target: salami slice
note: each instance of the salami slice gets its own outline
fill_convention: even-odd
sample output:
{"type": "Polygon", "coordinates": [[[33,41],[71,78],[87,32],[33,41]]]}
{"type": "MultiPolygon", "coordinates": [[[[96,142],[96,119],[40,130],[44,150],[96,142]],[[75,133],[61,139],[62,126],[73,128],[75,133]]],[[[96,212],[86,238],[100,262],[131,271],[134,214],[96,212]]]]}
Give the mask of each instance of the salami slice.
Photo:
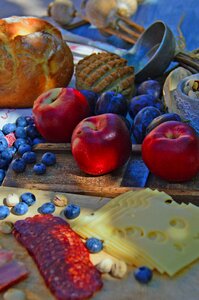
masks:
{"type": "Polygon", "coordinates": [[[49,215],[38,215],[15,223],[15,228],[13,232],[17,240],[22,243],[33,257],[47,285],[58,300],[78,300],[87,299],[93,295],[93,293],[100,289],[102,286],[101,274],[93,265],[90,260],[88,251],[80,238],[63,219],[49,215]]]}
{"type": "Polygon", "coordinates": [[[1,291],[24,279],[28,276],[28,272],[25,266],[22,262],[18,262],[18,261],[13,260],[9,262],[0,267],[0,291],[1,291]]]}

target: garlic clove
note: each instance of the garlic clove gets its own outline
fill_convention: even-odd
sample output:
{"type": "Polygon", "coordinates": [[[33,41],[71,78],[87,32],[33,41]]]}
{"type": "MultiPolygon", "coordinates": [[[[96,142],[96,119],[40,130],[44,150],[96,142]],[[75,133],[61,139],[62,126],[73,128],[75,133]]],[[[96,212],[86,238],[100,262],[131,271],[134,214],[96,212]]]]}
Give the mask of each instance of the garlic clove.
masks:
{"type": "Polygon", "coordinates": [[[111,275],[114,277],[119,278],[123,278],[127,272],[127,265],[124,261],[118,260],[114,261],[114,262],[111,269],[111,275]]]}
{"type": "Polygon", "coordinates": [[[117,13],[122,16],[125,17],[129,18],[130,17],[137,11],[138,5],[137,0],[117,0],[117,13]]]}
{"type": "Polygon", "coordinates": [[[18,202],[19,204],[19,196],[17,194],[13,193],[9,194],[5,199],[5,204],[10,207],[14,207],[18,202]]]}
{"type": "Polygon", "coordinates": [[[104,258],[106,259],[102,259],[96,266],[97,269],[102,273],[109,273],[111,271],[113,264],[113,260],[109,258],[104,258]]]}
{"type": "Polygon", "coordinates": [[[86,19],[92,24],[99,28],[104,28],[108,26],[111,21],[114,17],[116,13],[116,0],[92,0],[88,0],[85,5],[84,11],[85,10],[86,19]]]}
{"type": "Polygon", "coordinates": [[[67,25],[71,23],[76,14],[76,11],[73,2],[69,0],[57,0],[55,1],[50,3],[48,7],[48,15],[54,19],[57,22],[62,25],[67,25]]]}

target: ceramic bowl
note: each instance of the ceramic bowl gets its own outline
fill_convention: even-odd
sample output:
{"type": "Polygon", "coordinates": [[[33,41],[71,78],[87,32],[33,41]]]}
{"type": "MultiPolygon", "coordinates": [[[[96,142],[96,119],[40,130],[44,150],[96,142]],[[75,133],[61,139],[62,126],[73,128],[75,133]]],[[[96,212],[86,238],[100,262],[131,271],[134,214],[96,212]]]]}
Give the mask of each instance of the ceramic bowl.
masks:
{"type": "Polygon", "coordinates": [[[176,105],[178,108],[182,117],[189,122],[189,123],[196,131],[199,136],[199,100],[198,98],[196,99],[189,96],[184,92],[184,89],[187,82],[191,80],[199,80],[199,73],[197,74],[186,77],[179,82],[177,86],[175,94],[174,94],[176,102],[176,105]]]}
{"type": "Polygon", "coordinates": [[[172,32],[168,26],[164,22],[160,21],[156,21],[156,22],[146,29],[140,37],[134,47],[134,53],[133,64],[135,68],[135,78],[137,82],[141,82],[149,78],[154,78],[162,75],[169,65],[173,59],[175,54],[175,50],[176,46],[175,39],[172,32]]]}

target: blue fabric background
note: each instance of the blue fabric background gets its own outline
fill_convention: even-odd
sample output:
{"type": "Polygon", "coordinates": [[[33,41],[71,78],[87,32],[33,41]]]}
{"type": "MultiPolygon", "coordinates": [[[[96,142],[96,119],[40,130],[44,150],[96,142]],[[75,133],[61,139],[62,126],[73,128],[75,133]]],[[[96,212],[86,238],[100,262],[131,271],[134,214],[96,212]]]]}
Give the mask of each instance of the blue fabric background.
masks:
{"type": "MultiPolygon", "coordinates": [[[[177,28],[179,24],[181,17],[183,17],[183,20],[181,28],[184,37],[186,41],[186,49],[191,50],[199,48],[199,0],[145,0],[139,7],[136,13],[132,18],[135,22],[145,27],[146,28],[156,20],[161,20],[167,23],[167,24],[171,29],[177,40],[179,35],[177,28]]],[[[92,26],[88,25],[84,25],[71,31],[82,36],[86,36],[93,39],[109,43],[122,48],[129,48],[133,45],[126,43],[115,37],[106,37],[102,36],[98,30],[92,26]]]]}

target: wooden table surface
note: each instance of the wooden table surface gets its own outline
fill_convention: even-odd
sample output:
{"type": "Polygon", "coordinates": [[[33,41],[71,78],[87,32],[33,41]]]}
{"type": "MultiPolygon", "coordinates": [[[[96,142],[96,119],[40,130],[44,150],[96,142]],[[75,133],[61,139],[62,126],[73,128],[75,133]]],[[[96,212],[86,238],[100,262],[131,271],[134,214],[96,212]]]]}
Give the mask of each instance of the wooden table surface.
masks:
{"type": "MultiPolygon", "coordinates": [[[[161,275],[155,271],[153,273],[153,278],[149,284],[145,285],[136,281],[134,277],[134,267],[128,269],[128,272],[123,279],[117,279],[107,275],[103,275],[103,288],[92,297],[93,300],[199,300],[199,287],[198,283],[199,275],[199,262],[198,260],[174,276],[170,277],[166,275],[161,275]]],[[[24,290],[26,292],[27,300],[55,300],[55,298],[49,293],[39,272],[31,257],[28,255],[26,250],[10,235],[0,235],[0,245],[8,249],[14,249],[16,256],[16,258],[23,261],[31,272],[28,278],[14,287],[24,290]]],[[[87,214],[92,212],[104,205],[110,199],[106,198],[71,194],[66,194],[68,199],[69,203],[74,203],[80,205],[82,214],[87,214]]],[[[42,191],[32,190],[37,199],[36,204],[29,208],[28,213],[24,216],[20,216],[21,219],[35,214],[37,208],[43,203],[53,199],[55,193],[51,191],[42,191]]],[[[3,199],[9,192],[11,192],[20,195],[26,190],[21,189],[1,187],[0,192],[3,199]]],[[[91,259],[95,265],[99,261],[101,257],[105,258],[107,254],[104,252],[97,254],[92,254],[91,259]]],[[[55,215],[62,214],[62,208],[56,208],[55,215]]],[[[14,221],[17,217],[11,214],[9,220],[14,221]]],[[[0,293],[0,300],[3,300],[3,293],[0,293]]]]}

